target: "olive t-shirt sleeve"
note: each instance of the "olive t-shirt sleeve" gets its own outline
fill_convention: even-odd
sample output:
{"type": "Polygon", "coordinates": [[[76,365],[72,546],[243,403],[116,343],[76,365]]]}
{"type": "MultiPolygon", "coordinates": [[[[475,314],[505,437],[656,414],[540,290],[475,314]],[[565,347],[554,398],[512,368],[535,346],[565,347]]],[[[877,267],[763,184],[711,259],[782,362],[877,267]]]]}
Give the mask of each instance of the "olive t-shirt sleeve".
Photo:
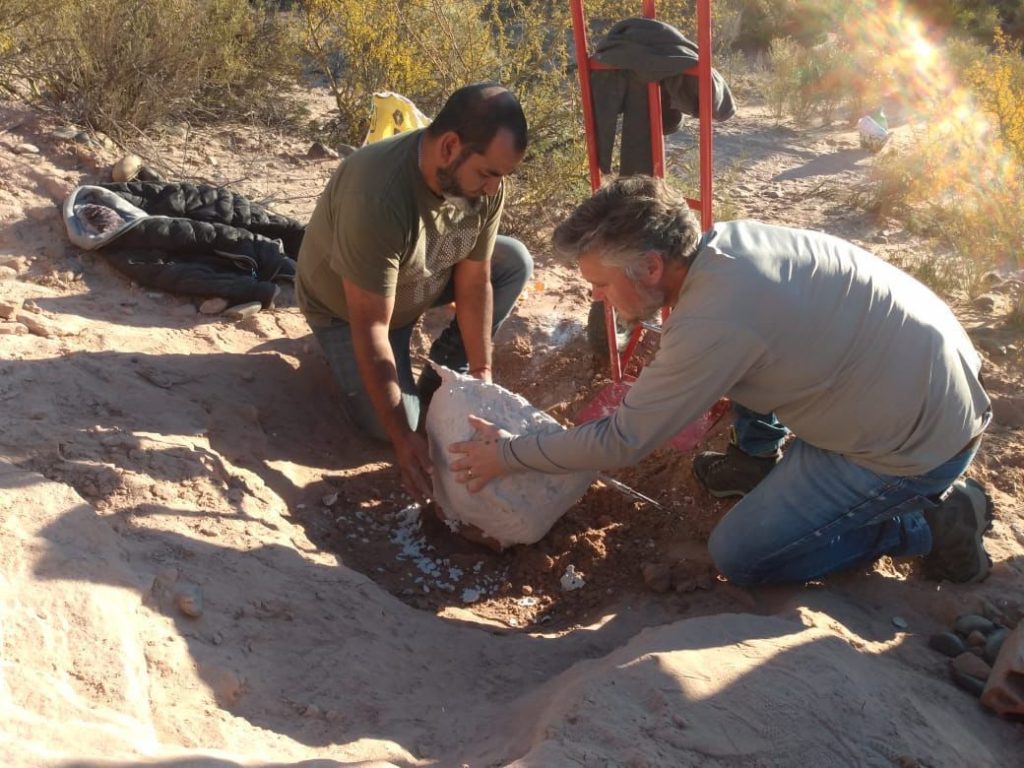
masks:
{"type": "Polygon", "coordinates": [[[473,248],[467,258],[474,261],[481,261],[489,259],[492,255],[503,210],[505,187],[505,181],[503,180],[496,195],[490,199],[485,220],[473,248]]]}
{"type": "Polygon", "coordinates": [[[345,194],[344,203],[335,207],[341,212],[336,220],[332,258],[334,270],[364,290],[386,296],[395,296],[400,262],[406,247],[405,232],[393,207],[385,207],[377,197],[363,193],[345,194]]]}

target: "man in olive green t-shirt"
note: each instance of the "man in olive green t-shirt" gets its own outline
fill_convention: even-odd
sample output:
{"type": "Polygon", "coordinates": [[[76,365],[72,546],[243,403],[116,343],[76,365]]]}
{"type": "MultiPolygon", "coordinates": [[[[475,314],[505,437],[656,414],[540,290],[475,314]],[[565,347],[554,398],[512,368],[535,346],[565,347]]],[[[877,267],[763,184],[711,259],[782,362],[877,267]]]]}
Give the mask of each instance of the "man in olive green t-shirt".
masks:
{"type": "Polygon", "coordinates": [[[456,318],[431,347],[430,359],[448,367],[490,381],[492,335],[510,312],[532,272],[532,259],[522,243],[497,234],[504,201],[503,178],[517,169],[527,146],[527,125],[520,104],[508,90],[494,83],[478,83],[455,90],[430,126],[363,147],[344,160],[323,192],[307,227],[299,257],[297,292],[299,304],[323,349],[344,396],[343,406],[353,423],[370,436],[392,442],[407,490],[422,501],[431,495],[431,466],[425,438],[416,431],[421,410],[441,380],[427,367],[416,384],[413,379],[409,347],[412,330],[419,317],[430,307],[455,302],[456,318]]]}

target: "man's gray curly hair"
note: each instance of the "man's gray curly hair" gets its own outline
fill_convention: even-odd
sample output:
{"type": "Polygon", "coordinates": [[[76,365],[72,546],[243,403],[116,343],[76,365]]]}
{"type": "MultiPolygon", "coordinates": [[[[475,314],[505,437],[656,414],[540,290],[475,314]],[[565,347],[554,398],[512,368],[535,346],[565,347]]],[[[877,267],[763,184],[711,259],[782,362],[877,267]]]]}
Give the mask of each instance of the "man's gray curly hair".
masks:
{"type": "Polygon", "coordinates": [[[553,246],[564,257],[577,259],[585,253],[595,253],[605,265],[622,269],[632,279],[638,279],[643,270],[644,254],[651,251],[659,252],[667,263],[674,262],[687,265],[694,255],[701,234],[698,222],[684,199],[671,191],[661,179],[648,176],[638,175],[618,178],[598,190],[553,231],[553,246]]]}

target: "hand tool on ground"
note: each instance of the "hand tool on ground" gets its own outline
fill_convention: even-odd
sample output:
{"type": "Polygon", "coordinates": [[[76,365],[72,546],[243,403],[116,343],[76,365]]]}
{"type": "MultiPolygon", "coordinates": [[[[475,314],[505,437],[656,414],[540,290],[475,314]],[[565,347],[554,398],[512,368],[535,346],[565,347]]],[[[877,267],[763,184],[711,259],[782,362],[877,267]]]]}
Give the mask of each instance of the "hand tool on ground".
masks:
{"type": "Polygon", "coordinates": [[[652,498],[645,495],[621,482],[602,473],[596,478],[602,483],[607,485],[613,489],[634,500],[646,503],[660,510],[664,511],[665,507],[652,498]]]}

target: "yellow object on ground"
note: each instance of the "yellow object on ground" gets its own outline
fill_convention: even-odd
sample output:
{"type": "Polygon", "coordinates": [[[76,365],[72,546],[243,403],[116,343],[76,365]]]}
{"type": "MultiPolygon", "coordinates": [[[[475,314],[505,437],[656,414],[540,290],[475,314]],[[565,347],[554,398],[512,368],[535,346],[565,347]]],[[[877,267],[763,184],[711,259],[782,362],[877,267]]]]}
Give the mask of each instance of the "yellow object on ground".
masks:
{"type": "Polygon", "coordinates": [[[432,121],[422,113],[411,100],[404,96],[393,92],[375,92],[372,98],[371,117],[368,131],[363,145],[369,144],[405,131],[426,127],[432,121]]]}

